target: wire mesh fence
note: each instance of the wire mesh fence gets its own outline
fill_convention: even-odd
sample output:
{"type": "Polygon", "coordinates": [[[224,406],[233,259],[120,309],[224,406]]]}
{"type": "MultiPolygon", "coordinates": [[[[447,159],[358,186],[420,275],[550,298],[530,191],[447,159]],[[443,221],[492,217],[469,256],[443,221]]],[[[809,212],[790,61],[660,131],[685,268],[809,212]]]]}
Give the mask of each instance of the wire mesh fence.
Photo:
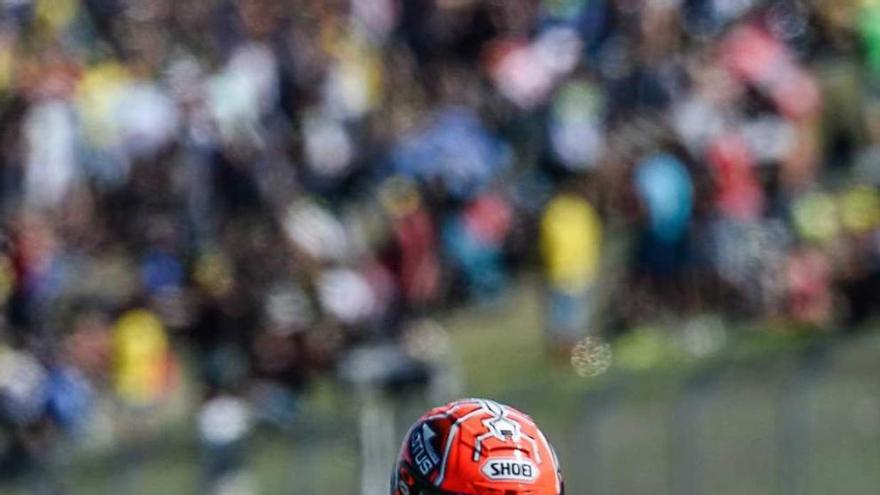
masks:
{"type": "Polygon", "coordinates": [[[866,373],[848,352],[826,347],[813,347],[793,356],[734,367],[711,367],[697,371],[660,396],[645,397],[641,389],[619,384],[587,395],[577,424],[570,425],[565,461],[571,493],[595,495],[614,494],[774,494],[793,495],[876,492],[880,484],[880,413],[877,374],[866,373]]]}
{"type": "MultiPolygon", "coordinates": [[[[669,381],[646,377],[613,379],[558,406],[571,412],[554,417],[535,416],[559,451],[567,479],[567,493],[577,495],[631,495],[764,494],[802,495],[875,493],[880,485],[880,385],[877,373],[877,353],[854,340],[840,345],[815,344],[797,353],[732,364],[712,363],[669,381]]],[[[289,428],[259,428],[244,447],[247,483],[240,483],[244,493],[279,495],[302,493],[380,495],[387,493],[388,474],[401,437],[412,422],[432,403],[424,393],[361,395],[352,390],[332,394],[319,406],[304,409],[289,428]]],[[[56,463],[35,467],[29,475],[0,483],[3,494],[204,493],[204,452],[185,425],[143,445],[137,452],[125,451],[87,459],[67,458],[62,450],[56,463]]],[[[551,398],[546,387],[514,391],[498,399],[528,410],[551,398]]]]}

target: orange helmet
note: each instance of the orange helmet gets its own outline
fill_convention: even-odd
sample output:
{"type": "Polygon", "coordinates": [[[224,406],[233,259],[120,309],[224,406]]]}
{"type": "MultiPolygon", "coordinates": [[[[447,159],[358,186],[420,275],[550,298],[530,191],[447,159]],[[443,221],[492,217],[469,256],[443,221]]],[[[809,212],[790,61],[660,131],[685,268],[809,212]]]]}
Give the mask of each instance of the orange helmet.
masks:
{"type": "Polygon", "coordinates": [[[392,478],[391,495],[563,495],[564,491],[558,460],[545,436],[529,416],[508,406],[484,399],[464,399],[433,409],[423,416],[411,427],[404,440],[392,478]]]}

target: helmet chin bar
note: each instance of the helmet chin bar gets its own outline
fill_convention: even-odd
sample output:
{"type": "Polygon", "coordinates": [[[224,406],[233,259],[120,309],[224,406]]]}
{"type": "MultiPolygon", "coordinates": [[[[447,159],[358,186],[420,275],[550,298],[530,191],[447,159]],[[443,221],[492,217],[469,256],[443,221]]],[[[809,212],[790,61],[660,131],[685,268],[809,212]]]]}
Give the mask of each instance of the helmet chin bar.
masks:
{"type": "MultiPolygon", "coordinates": [[[[439,489],[426,480],[420,477],[409,463],[401,463],[400,469],[404,472],[397,475],[394,480],[396,487],[392,495],[537,495],[537,491],[531,488],[513,487],[507,489],[489,486],[486,486],[482,483],[474,483],[474,491],[470,493],[447,492],[439,489]],[[400,484],[404,484],[405,488],[401,487],[400,484]]],[[[564,487],[559,495],[564,495],[564,487]]]]}
{"type": "Polygon", "coordinates": [[[399,470],[393,481],[395,485],[393,495],[471,495],[444,491],[438,488],[420,476],[413,468],[413,466],[406,462],[401,462],[399,470]]]}

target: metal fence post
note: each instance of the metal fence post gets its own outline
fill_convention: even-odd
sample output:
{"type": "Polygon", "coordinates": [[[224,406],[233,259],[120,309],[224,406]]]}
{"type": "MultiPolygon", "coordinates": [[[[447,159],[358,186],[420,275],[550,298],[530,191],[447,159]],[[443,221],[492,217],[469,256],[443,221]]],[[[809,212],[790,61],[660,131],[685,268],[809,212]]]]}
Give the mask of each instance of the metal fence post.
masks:
{"type": "Polygon", "coordinates": [[[809,483],[811,438],[810,431],[812,405],[811,394],[814,384],[825,374],[830,356],[829,348],[825,345],[820,343],[812,345],[797,357],[794,368],[783,386],[778,418],[779,452],[779,492],[783,495],[801,495],[810,493],[809,483]]]}
{"type": "Polygon", "coordinates": [[[710,387],[717,382],[721,372],[721,368],[709,368],[698,371],[687,379],[679,396],[673,405],[671,412],[669,429],[670,437],[669,493],[677,495],[699,495],[704,493],[705,470],[701,467],[704,456],[703,448],[701,414],[710,387]]]}
{"type": "Polygon", "coordinates": [[[395,451],[395,428],[394,409],[381,391],[374,389],[363,391],[362,396],[362,405],[360,421],[361,457],[362,466],[361,479],[361,495],[384,495],[388,490],[392,461],[395,451]]]}
{"type": "MultiPolygon", "coordinates": [[[[615,493],[609,479],[605,460],[606,454],[601,444],[599,436],[604,419],[614,411],[618,399],[616,387],[610,386],[589,394],[585,397],[583,410],[586,411],[580,418],[570,439],[566,442],[567,459],[571,462],[578,462],[576,469],[569,468],[568,472],[580,474],[580,478],[569,477],[566,482],[568,486],[586,487],[586,495],[610,495],[615,493]]],[[[573,492],[570,487],[566,490],[571,493],[581,493],[573,492]]]]}

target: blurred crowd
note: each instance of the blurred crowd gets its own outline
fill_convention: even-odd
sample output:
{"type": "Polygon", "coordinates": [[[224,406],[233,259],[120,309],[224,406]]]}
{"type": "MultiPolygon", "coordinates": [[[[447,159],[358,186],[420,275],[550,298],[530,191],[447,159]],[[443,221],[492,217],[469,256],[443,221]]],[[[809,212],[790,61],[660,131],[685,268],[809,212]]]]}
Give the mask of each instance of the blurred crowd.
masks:
{"type": "Polygon", "coordinates": [[[314,375],[334,371],[350,349],[371,342],[391,342],[409,356],[424,357],[439,331],[424,318],[453,304],[493,304],[518,272],[540,272],[546,299],[548,346],[567,348],[591,332],[614,336],[643,321],[711,312],[733,320],[782,322],[817,328],[853,328],[879,308],[880,266],[880,2],[869,0],[186,0],[0,0],[0,304],[3,308],[0,349],[0,467],[7,470],[43,451],[46,439],[61,433],[88,436],[96,403],[106,397],[133,417],[149,417],[192,372],[206,406],[199,420],[204,439],[229,444],[252,418],[237,397],[259,402],[259,413],[283,424],[295,408],[297,395],[314,375]],[[186,343],[196,370],[182,370],[178,342],[186,343]]]}

